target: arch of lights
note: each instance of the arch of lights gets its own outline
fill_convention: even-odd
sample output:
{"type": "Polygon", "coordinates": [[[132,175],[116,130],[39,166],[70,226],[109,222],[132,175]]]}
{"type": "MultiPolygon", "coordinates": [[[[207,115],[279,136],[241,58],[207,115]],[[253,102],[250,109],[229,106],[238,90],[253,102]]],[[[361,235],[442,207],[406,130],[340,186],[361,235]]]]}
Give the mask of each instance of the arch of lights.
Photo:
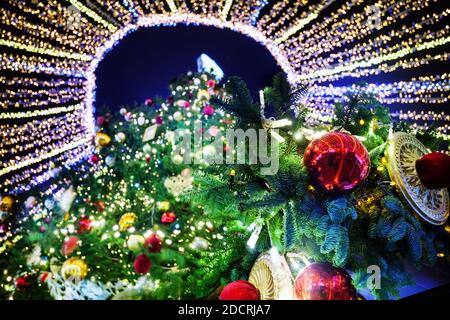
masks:
{"type": "Polygon", "coordinates": [[[93,112],[95,99],[95,70],[105,53],[129,33],[141,27],[171,26],[182,23],[227,28],[246,35],[263,44],[286,73],[291,83],[305,82],[310,88],[307,102],[313,111],[313,116],[325,121],[332,115],[332,104],[345,99],[345,94],[362,89],[352,83],[362,80],[370,83],[363,89],[375,92],[385,105],[399,105],[393,112],[394,117],[410,121],[417,127],[426,127],[432,122],[438,122],[438,132],[448,139],[450,112],[433,111],[435,106],[448,104],[450,88],[450,76],[441,65],[449,59],[450,30],[447,24],[450,8],[442,8],[443,0],[379,0],[374,4],[359,0],[300,0],[296,1],[280,0],[160,0],[151,1],[143,0],[4,0],[0,6],[2,18],[0,26],[0,83],[4,89],[0,93],[0,168],[1,192],[19,192],[52,177],[52,168],[63,164],[68,166],[84,158],[91,150],[91,141],[94,130],[93,112]],[[393,81],[385,82],[392,75],[404,75],[393,81]],[[433,64],[441,66],[430,71],[425,68],[433,64]]]}

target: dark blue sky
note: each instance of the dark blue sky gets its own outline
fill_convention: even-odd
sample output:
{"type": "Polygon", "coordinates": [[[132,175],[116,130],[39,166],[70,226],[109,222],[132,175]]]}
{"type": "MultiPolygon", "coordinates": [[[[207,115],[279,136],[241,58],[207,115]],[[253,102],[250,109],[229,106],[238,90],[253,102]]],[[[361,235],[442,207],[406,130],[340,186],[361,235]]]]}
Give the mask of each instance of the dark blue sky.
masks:
{"type": "Polygon", "coordinates": [[[281,70],[268,50],[264,47],[250,38],[233,31],[201,26],[179,26],[175,27],[146,28],[130,34],[125,38],[111,51],[107,54],[97,69],[97,106],[107,106],[111,108],[117,108],[123,105],[130,105],[136,102],[143,102],[146,98],[160,95],[164,97],[169,95],[168,85],[171,79],[190,70],[196,71],[196,59],[201,53],[205,53],[215,60],[225,73],[225,77],[235,75],[242,77],[248,84],[256,100],[258,96],[258,90],[271,84],[272,76],[281,70]]]}

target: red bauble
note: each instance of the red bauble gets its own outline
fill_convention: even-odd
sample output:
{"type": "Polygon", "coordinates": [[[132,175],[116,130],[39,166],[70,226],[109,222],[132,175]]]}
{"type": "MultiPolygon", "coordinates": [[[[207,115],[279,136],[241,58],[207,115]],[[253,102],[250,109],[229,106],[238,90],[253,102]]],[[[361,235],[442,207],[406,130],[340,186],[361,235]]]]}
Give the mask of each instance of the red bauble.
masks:
{"type": "Polygon", "coordinates": [[[161,222],[165,224],[169,224],[174,222],[176,219],[177,218],[174,212],[165,212],[161,217],[161,222]]]}
{"type": "Polygon", "coordinates": [[[145,100],[145,104],[148,106],[151,106],[153,104],[153,100],[150,98],[145,100]]]}
{"type": "Polygon", "coordinates": [[[98,116],[97,119],[97,126],[102,127],[105,123],[106,120],[104,116],[98,116]]]}
{"type": "Polygon", "coordinates": [[[352,284],[352,280],[348,273],[344,269],[335,267],[328,263],[312,263],[303,270],[297,277],[294,285],[295,297],[299,300],[356,300],[356,291],[352,284]]]}
{"type": "Polygon", "coordinates": [[[145,274],[150,270],[151,266],[151,262],[148,256],[144,254],[140,254],[135,258],[134,265],[134,269],[136,273],[141,274],[145,274]]]}
{"type": "Polygon", "coordinates": [[[81,217],[78,223],[78,233],[80,233],[89,232],[92,228],[92,221],[88,218],[90,217],[81,217]]]}
{"type": "Polygon", "coordinates": [[[25,275],[25,276],[20,277],[15,280],[15,287],[18,289],[24,289],[29,287],[30,285],[29,281],[28,280],[28,276],[25,275]]]}
{"type": "Polygon", "coordinates": [[[254,285],[247,281],[243,280],[238,280],[227,285],[222,291],[219,297],[220,300],[260,300],[260,293],[258,289],[254,285]]]}
{"type": "Polygon", "coordinates": [[[361,142],[353,136],[342,132],[330,132],[318,139],[312,141],[307,148],[305,152],[303,161],[314,184],[325,192],[340,193],[354,190],[365,180],[368,175],[370,167],[370,161],[368,152],[361,142]]]}
{"type": "Polygon", "coordinates": [[[106,209],[106,206],[104,202],[102,201],[97,201],[93,203],[93,204],[97,211],[102,212],[106,209]]]}
{"type": "Polygon", "coordinates": [[[61,249],[61,254],[65,256],[69,256],[70,255],[75,251],[78,246],[78,242],[81,240],[76,236],[71,236],[66,240],[65,240],[61,249]]]}
{"type": "Polygon", "coordinates": [[[145,247],[151,252],[155,253],[160,251],[162,247],[162,242],[160,238],[155,234],[151,234],[145,241],[145,247]]]}
{"type": "Polygon", "coordinates": [[[438,152],[434,152],[429,154],[424,155],[421,159],[417,160],[415,164],[417,173],[421,181],[426,188],[431,189],[441,189],[450,187],[450,156],[443,153],[438,152]]]}
{"type": "Polygon", "coordinates": [[[99,156],[94,154],[94,156],[93,154],[90,158],[90,162],[93,164],[97,164],[100,160],[100,157],[99,156]]]}

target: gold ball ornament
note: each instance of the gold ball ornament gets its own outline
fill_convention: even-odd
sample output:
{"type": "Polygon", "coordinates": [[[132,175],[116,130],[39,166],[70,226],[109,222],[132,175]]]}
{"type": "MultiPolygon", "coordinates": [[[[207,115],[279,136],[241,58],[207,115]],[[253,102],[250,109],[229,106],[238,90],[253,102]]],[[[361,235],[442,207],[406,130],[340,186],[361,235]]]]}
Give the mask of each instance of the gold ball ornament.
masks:
{"type": "Polygon", "coordinates": [[[72,278],[73,279],[84,279],[87,275],[88,271],[88,267],[84,260],[80,258],[76,257],[72,257],[72,258],[67,259],[63,264],[61,268],[61,274],[65,280],[72,278]]]}
{"type": "Polygon", "coordinates": [[[2,198],[1,196],[0,211],[4,211],[10,213],[12,213],[14,206],[15,201],[13,197],[9,196],[3,196],[2,198]]]}
{"type": "Polygon", "coordinates": [[[206,90],[199,90],[197,96],[198,99],[200,100],[204,100],[209,101],[210,97],[210,93],[206,90]]]}
{"type": "Polygon", "coordinates": [[[121,217],[119,221],[119,228],[121,232],[125,231],[134,226],[138,218],[137,215],[131,212],[130,212],[121,216],[121,217]]]}
{"type": "Polygon", "coordinates": [[[168,201],[159,201],[161,202],[157,202],[157,209],[161,211],[168,211],[170,208],[170,202],[168,201]]]}
{"type": "Polygon", "coordinates": [[[103,147],[104,147],[108,146],[111,142],[111,139],[107,134],[100,132],[96,134],[96,145],[103,147]]]}

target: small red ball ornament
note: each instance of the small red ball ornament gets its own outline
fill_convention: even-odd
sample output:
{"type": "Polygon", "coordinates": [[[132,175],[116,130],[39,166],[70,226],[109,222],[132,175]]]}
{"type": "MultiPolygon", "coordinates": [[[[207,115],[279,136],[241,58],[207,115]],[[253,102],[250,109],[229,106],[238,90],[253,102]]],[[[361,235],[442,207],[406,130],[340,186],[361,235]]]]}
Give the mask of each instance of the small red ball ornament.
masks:
{"type": "Polygon", "coordinates": [[[356,138],[350,134],[339,132],[330,132],[318,139],[312,141],[307,148],[305,152],[303,161],[314,184],[325,192],[334,193],[339,193],[348,192],[354,190],[365,180],[368,175],[370,166],[370,160],[368,152],[362,143],[356,138]]]}
{"type": "Polygon", "coordinates": [[[162,242],[160,238],[155,234],[151,234],[145,241],[145,246],[149,251],[154,253],[162,251],[161,250],[162,246],[162,242]]]}
{"type": "Polygon", "coordinates": [[[134,269],[136,273],[141,274],[145,274],[150,270],[151,266],[151,261],[148,257],[148,256],[144,254],[140,254],[135,258],[134,265],[134,269]]]}
{"type": "Polygon", "coordinates": [[[92,228],[92,220],[88,219],[90,218],[85,216],[83,217],[81,217],[78,223],[78,233],[82,233],[89,232],[92,228]]]}
{"type": "Polygon", "coordinates": [[[106,209],[106,204],[102,201],[97,201],[93,203],[93,204],[97,211],[102,212],[106,209]]]}
{"type": "Polygon", "coordinates": [[[150,98],[149,98],[145,100],[145,104],[148,106],[151,106],[153,104],[153,100],[150,98]]]}
{"type": "Polygon", "coordinates": [[[90,162],[95,165],[96,164],[100,162],[100,158],[99,156],[94,154],[94,156],[93,154],[90,158],[90,162]]]}
{"type": "Polygon", "coordinates": [[[426,188],[431,189],[441,189],[450,187],[450,156],[440,152],[433,152],[425,155],[415,163],[416,171],[421,181],[426,188]]]}
{"type": "Polygon", "coordinates": [[[220,300],[260,300],[260,293],[258,289],[254,285],[247,281],[243,280],[239,280],[234,282],[233,282],[224,287],[219,297],[220,300]]]}
{"type": "Polygon", "coordinates": [[[28,276],[26,275],[21,277],[20,277],[15,280],[15,287],[20,290],[21,289],[29,288],[30,284],[28,280],[28,276]]]}
{"type": "Polygon", "coordinates": [[[356,291],[352,284],[352,280],[348,273],[344,269],[335,267],[328,263],[312,263],[303,270],[297,277],[294,285],[295,297],[299,300],[356,300],[356,291]]]}
{"type": "Polygon", "coordinates": [[[165,212],[161,217],[161,222],[165,224],[169,224],[174,222],[176,219],[177,218],[174,212],[165,212]]]}

